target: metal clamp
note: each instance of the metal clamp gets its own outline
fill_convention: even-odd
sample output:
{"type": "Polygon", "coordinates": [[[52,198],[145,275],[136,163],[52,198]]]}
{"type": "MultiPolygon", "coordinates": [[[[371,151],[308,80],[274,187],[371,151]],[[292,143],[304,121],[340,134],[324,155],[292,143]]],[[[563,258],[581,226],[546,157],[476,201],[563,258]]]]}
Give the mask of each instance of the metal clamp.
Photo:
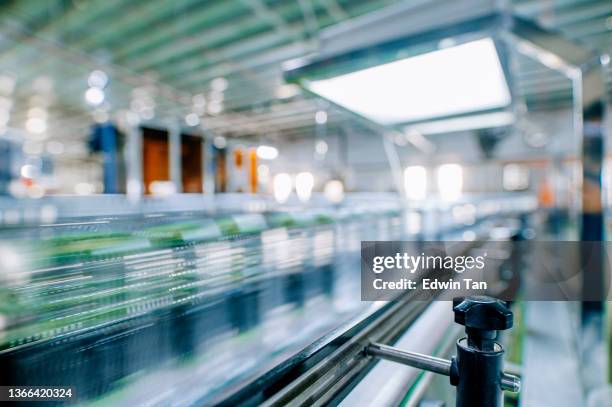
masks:
{"type": "Polygon", "coordinates": [[[504,349],[496,340],[499,331],[511,328],[513,324],[513,315],[505,302],[488,297],[477,296],[465,298],[458,298],[453,301],[453,308],[456,323],[465,326],[466,336],[456,342],[457,355],[450,360],[397,349],[391,346],[371,342],[365,349],[366,354],[450,377],[451,384],[457,387],[456,407],[501,407],[503,403],[503,391],[520,392],[520,378],[502,371],[504,349]]]}

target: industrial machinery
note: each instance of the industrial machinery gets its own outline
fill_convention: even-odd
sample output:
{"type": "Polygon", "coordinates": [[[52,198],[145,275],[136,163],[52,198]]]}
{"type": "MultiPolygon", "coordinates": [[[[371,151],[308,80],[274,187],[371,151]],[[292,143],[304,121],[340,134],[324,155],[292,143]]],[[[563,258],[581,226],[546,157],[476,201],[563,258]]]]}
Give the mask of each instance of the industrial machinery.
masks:
{"type": "MultiPolygon", "coordinates": [[[[334,355],[338,346],[347,347],[356,359],[355,374],[373,361],[364,357],[363,340],[379,341],[397,338],[427,307],[429,302],[377,305],[359,301],[359,247],[362,240],[422,239],[421,233],[408,233],[404,221],[406,214],[390,200],[379,199],[378,205],[356,195],[350,207],[323,207],[297,211],[262,208],[255,212],[193,211],[180,213],[164,211],[163,204],[137,214],[121,213],[110,216],[81,216],[3,228],[0,244],[3,269],[2,312],[4,323],[1,340],[2,384],[25,386],[45,385],[74,387],[76,401],[106,400],[115,405],[143,403],[155,396],[150,393],[162,381],[174,391],[154,397],[180,399],[183,404],[251,404],[271,397],[282,405],[291,396],[305,397],[305,389],[291,391],[299,374],[313,375],[314,362],[327,358],[347,357],[349,353],[334,355]],[[282,383],[286,385],[281,395],[270,393],[282,383]]],[[[486,231],[495,223],[505,224],[516,208],[508,212],[485,213],[472,225],[447,225],[446,237],[469,229],[486,231]]],[[[338,365],[325,363],[329,375],[338,365]]],[[[67,209],[56,202],[56,214],[67,209]]]]}

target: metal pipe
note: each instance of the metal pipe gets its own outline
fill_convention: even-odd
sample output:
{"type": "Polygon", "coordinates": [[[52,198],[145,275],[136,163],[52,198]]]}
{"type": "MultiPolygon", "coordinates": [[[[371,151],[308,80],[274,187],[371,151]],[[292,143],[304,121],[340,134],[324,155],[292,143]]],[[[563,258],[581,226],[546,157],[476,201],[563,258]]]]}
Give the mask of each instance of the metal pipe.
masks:
{"type": "Polygon", "coordinates": [[[389,135],[383,133],[382,141],[385,153],[390,169],[393,181],[394,181],[395,187],[400,197],[405,198],[405,190],[402,178],[402,170],[401,161],[395,145],[393,141],[391,140],[389,135]]]}
{"type": "Polygon", "coordinates": [[[144,192],[143,183],[142,152],[143,145],[142,130],[140,127],[133,125],[127,125],[126,131],[127,137],[125,160],[127,177],[127,183],[126,190],[129,201],[134,203],[140,201],[144,192]]]}
{"type": "MultiPolygon", "coordinates": [[[[370,343],[366,348],[366,354],[372,356],[417,368],[446,376],[450,376],[451,372],[451,361],[444,359],[418,353],[401,350],[387,345],[376,343],[370,343]]],[[[500,381],[502,390],[513,392],[519,392],[521,387],[520,378],[514,375],[506,373],[502,373],[500,381]]]]}
{"type": "Polygon", "coordinates": [[[502,373],[501,381],[501,385],[502,389],[508,391],[516,393],[520,392],[521,386],[521,382],[519,377],[512,374],[506,373],[502,373]]]}
{"type": "Polygon", "coordinates": [[[448,376],[450,375],[451,365],[451,361],[444,359],[418,353],[405,351],[386,345],[375,343],[371,343],[367,348],[367,354],[380,357],[380,358],[411,366],[417,368],[448,376]]]}

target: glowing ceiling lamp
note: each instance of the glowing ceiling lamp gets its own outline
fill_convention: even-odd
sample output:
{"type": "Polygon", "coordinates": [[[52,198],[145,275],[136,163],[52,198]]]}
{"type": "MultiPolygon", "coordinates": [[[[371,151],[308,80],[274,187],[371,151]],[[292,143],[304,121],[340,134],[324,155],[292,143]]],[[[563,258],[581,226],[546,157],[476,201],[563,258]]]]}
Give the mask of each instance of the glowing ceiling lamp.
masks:
{"type": "Polygon", "coordinates": [[[273,181],[274,187],[274,196],[277,202],[282,203],[286,202],[289,198],[291,194],[293,188],[293,184],[292,179],[290,175],[286,173],[280,173],[275,176],[273,181]]]}
{"type": "Polygon", "coordinates": [[[393,125],[446,116],[502,108],[510,105],[511,97],[493,39],[485,38],[458,45],[325,79],[302,81],[303,86],[315,93],[345,108],[373,121],[386,125],[393,125]]]}
{"type": "Polygon", "coordinates": [[[325,185],[324,190],[324,194],[327,200],[335,204],[342,202],[344,198],[344,184],[339,180],[329,180],[325,185]]]}
{"type": "Polygon", "coordinates": [[[87,89],[85,93],[85,99],[88,104],[92,106],[98,106],[102,104],[104,102],[105,98],[105,94],[103,90],[99,88],[95,87],[92,87],[87,89]]]}
{"type": "Polygon", "coordinates": [[[277,158],[278,154],[279,154],[278,149],[272,146],[262,145],[260,145],[256,150],[257,156],[261,159],[268,160],[272,160],[276,158],[277,158]]]}
{"type": "Polygon", "coordinates": [[[197,114],[192,112],[192,113],[187,114],[185,117],[185,121],[187,125],[192,127],[196,126],[200,123],[200,119],[198,115],[197,114]]]}
{"type": "Polygon", "coordinates": [[[452,201],[456,200],[461,196],[463,187],[463,168],[458,164],[443,164],[438,168],[437,175],[437,180],[438,188],[441,198],[446,201],[452,201]]]}
{"type": "Polygon", "coordinates": [[[427,173],[425,167],[421,166],[410,166],[405,168],[404,173],[404,188],[407,198],[411,200],[421,200],[425,199],[427,191],[427,173]]]}
{"type": "Polygon", "coordinates": [[[303,202],[307,202],[311,198],[312,190],[314,186],[314,177],[312,173],[308,172],[302,172],[297,175],[295,181],[296,192],[299,199],[303,202]]]}

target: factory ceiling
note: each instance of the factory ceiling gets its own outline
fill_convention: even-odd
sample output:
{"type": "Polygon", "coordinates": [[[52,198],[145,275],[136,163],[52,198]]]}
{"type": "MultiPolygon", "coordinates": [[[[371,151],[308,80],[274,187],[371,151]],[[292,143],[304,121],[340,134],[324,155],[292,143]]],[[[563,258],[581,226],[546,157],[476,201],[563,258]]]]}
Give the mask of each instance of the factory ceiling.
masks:
{"type": "MultiPolygon", "coordinates": [[[[330,126],[343,126],[352,121],[351,117],[328,107],[320,101],[302,94],[294,87],[282,84],[281,62],[316,51],[318,34],[322,29],[398,2],[391,0],[112,0],[69,0],[19,1],[2,1],[0,8],[0,100],[10,110],[9,127],[24,128],[32,113],[44,109],[46,117],[45,134],[64,140],[83,140],[93,119],[150,120],[161,124],[174,122],[200,124],[213,134],[292,137],[314,134],[316,111],[327,108],[330,126]],[[92,81],[91,72],[97,70],[103,72],[104,101],[93,98],[95,107],[86,104],[84,96],[92,81]]],[[[605,0],[513,0],[514,11],[603,53],[612,52],[612,2],[605,0]]],[[[568,81],[532,61],[517,58],[518,84],[531,109],[554,108],[568,103],[571,95],[568,81]]],[[[425,0],[407,0],[419,7],[427,6],[425,0]]],[[[611,74],[607,71],[608,88],[612,89],[611,74]]]]}

